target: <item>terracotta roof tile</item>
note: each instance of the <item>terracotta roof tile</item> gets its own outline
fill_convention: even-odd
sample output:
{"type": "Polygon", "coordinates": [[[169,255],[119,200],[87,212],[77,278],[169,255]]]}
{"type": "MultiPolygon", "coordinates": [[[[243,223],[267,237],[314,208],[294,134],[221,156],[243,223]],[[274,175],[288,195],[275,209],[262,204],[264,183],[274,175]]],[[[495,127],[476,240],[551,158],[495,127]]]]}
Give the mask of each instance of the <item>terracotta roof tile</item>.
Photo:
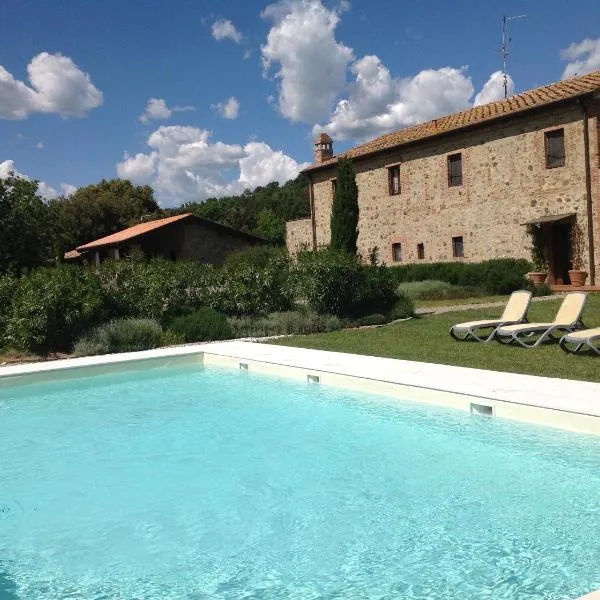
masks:
{"type": "Polygon", "coordinates": [[[121,243],[154,230],[170,224],[193,216],[191,212],[138,224],[134,226],[88,243],[77,247],[76,251],[84,251],[89,249],[121,243]]]}
{"type": "Polygon", "coordinates": [[[316,163],[306,168],[305,171],[322,168],[336,163],[339,157],[356,158],[399,146],[411,142],[430,138],[466,127],[491,121],[509,114],[513,114],[554,103],[574,98],[578,96],[600,90],[600,70],[581,76],[533,89],[507,99],[472,108],[461,112],[445,116],[420,124],[380,136],[321,163],[316,163]]]}

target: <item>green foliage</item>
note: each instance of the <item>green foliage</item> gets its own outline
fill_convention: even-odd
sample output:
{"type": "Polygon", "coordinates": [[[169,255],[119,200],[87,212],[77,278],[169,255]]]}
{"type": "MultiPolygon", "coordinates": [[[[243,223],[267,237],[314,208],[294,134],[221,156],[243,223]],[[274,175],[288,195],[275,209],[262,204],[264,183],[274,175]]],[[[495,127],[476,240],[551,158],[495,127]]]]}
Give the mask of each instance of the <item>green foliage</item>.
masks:
{"type": "Polygon", "coordinates": [[[271,261],[276,261],[287,260],[287,250],[278,246],[258,245],[244,250],[233,252],[228,255],[226,259],[225,264],[230,267],[254,267],[260,269],[266,268],[271,261]]]}
{"type": "Polygon", "coordinates": [[[551,286],[546,283],[539,285],[535,285],[528,281],[523,289],[526,289],[532,292],[533,297],[538,297],[549,296],[553,294],[551,286]]]}
{"type": "Polygon", "coordinates": [[[51,256],[50,247],[49,209],[38,193],[38,182],[26,180],[22,177],[10,174],[7,178],[0,178],[0,273],[19,273],[41,265],[49,261],[51,256]]]}
{"type": "Polygon", "coordinates": [[[98,280],[85,270],[71,265],[62,265],[51,268],[41,268],[19,279],[18,288],[14,296],[6,327],[5,342],[9,345],[21,350],[43,353],[52,350],[68,351],[81,332],[105,318],[105,308],[98,280]]]}
{"type": "Polygon", "coordinates": [[[310,212],[308,197],[308,179],[302,174],[280,186],[276,181],[250,190],[246,190],[242,195],[209,199],[201,203],[186,203],[181,208],[170,212],[191,212],[196,215],[270,240],[279,244],[285,244],[285,222],[291,220],[308,216],[310,212]]]}
{"type": "Polygon", "coordinates": [[[356,320],[356,325],[361,327],[368,326],[377,326],[382,325],[388,323],[390,319],[385,315],[376,313],[374,314],[366,315],[356,320]]]}
{"type": "Polygon", "coordinates": [[[0,347],[2,346],[7,325],[12,309],[13,300],[18,290],[18,279],[8,275],[0,275],[0,347]]]}
{"type": "Polygon", "coordinates": [[[99,326],[83,337],[76,343],[74,351],[76,356],[82,356],[146,350],[156,348],[162,345],[164,340],[163,332],[159,323],[150,319],[119,319],[99,326]]]}
{"type": "Polygon", "coordinates": [[[397,291],[415,300],[463,299],[475,297],[484,295],[484,291],[478,288],[469,286],[460,286],[451,284],[445,281],[427,280],[422,281],[405,282],[398,285],[397,291]]]}
{"type": "Polygon", "coordinates": [[[477,263],[451,262],[420,264],[413,264],[389,267],[395,279],[398,283],[410,281],[437,280],[445,281],[455,285],[480,288],[489,294],[506,294],[521,288],[525,285],[525,274],[531,270],[531,264],[527,260],[506,258],[504,259],[495,259],[477,263]]]}
{"type": "Polygon", "coordinates": [[[218,340],[229,339],[233,337],[233,332],[226,316],[210,308],[202,307],[193,312],[176,318],[169,324],[169,329],[177,334],[179,334],[186,343],[218,340]]]}
{"type": "Polygon", "coordinates": [[[548,269],[548,263],[545,254],[545,249],[547,244],[545,231],[544,227],[539,224],[528,224],[526,230],[531,239],[532,245],[530,249],[531,253],[531,259],[534,272],[546,272],[548,269]]]}
{"type": "Polygon", "coordinates": [[[390,320],[405,319],[414,316],[414,303],[412,299],[405,295],[399,294],[396,298],[393,306],[387,314],[390,320]]]}
{"type": "Polygon", "coordinates": [[[331,216],[331,248],[335,250],[344,251],[356,256],[357,246],[359,211],[358,200],[358,190],[354,171],[351,160],[341,158],[338,162],[336,192],[333,201],[331,216]]]}
{"type": "Polygon", "coordinates": [[[295,274],[295,283],[298,295],[304,298],[310,308],[320,314],[332,314],[343,317],[355,317],[375,313],[384,313],[392,307],[396,298],[395,281],[390,271],[385,267],[361,265],[356,258],[348,253],[326,249],[315,253],[307,252],[299,254],[295,274]]]}
{"type": "Polygon", "coordinates": [[[233,317],[229,319],[234,332],[234,337],[264,337],[280,335],[303,335],[307,334],[332,331],[342,328],[343,324],[339,318],[332,315],[324,315],[309,311],[291,311],[274,313],[261,317],[233,317]]]}
{"type": "Polygon", "coordinates": [[[62,257],[65,251],[71,250],[82,244],[105,236],[140,222],[141,216],[154,215],[159,216],[160,208],[155,200],[151,186],[136,186],[127,180],[116,179],[112,180],[103,180],[98,184],[81,187],[69,197],[55,199],[49,203],[55,230],[54,246],[56,255],[62,257]]]}

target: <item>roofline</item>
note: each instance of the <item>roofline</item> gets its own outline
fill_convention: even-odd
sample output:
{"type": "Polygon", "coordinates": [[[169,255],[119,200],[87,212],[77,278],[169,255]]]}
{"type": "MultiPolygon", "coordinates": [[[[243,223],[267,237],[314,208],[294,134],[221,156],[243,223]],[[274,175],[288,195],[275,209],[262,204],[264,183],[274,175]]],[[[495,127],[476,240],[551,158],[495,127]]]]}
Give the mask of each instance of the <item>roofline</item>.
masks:
{"type": "MultiPolygon", "coordinates": [[[[215,229],[220,229],[244,238],[260,242],[266,244],[271,244],[272,242],[266,239],[228,226],[190,213],[184,213],[180,215],[172,215],[172,217],[181,216],[181,218],[152,229],[138,233],[120,241],[115,241],[98,244],[94,243],[104,238],[99,238],[99,240],[93,240],[75,248],[75,250],[81,253],[85,253],[99,249],[124,245],[131,241],[153,233],[163,228],[167,228],[178,223],[192,219],[197,222],[207,225],[215,229]],[[95,245],[88,247],[91,244],[95,245]]],[[[128,228],[119,231],[126,231],[128,228]]]]}
{"type": "MultiPolygon", "coordinates": [[[[534,106],[526,106],[505,114],[495,115],[486,119],[464,125],[448,130],[426,136],[418,139],[400,143],[385,148],[369,151],[354,157],[346,157],[344,152],[338,155],[335,155],[331,161],[324,164],[314,163],[299,172],[309,176],[312,173],[336,166],[340,158],[348,158],[354,162],[377,155],[386,153],[401,148],[428,142],[434,139],[442,138],[497,122],[503,121],[522,114],[529,111],[542,110],[555,107],[558,105],[563,105],[580,102],[581,99],[587,97],[594,97],[595,91],[586,91],[579,94],[549,102],[545,104],[534,106]]],[[[429,121],[434,121],[457,113],[452,113],[449,115],[445,115],[429,121]]],[[[346,150],[346,152],[359,148],[362,144],[346,150]]],[[[396,130],[388,133],[395,133],[403,130],[396,130]]]]}

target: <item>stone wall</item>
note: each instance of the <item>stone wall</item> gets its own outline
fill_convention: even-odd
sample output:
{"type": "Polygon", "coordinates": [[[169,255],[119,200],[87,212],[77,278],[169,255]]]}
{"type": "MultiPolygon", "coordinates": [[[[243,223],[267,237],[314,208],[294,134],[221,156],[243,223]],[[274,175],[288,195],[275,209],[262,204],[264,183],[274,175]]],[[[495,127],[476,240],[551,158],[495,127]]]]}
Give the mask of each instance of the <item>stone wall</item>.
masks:
{"type": "Polygon", "coordinates": [[[177,258],[190,258],[202,263],[219,265],[223,263],[228,255],[235,251],[244,250],[260,242],[232,231],[199,223],[185,223],[180,224],[182,232],[181,244],[177,258]]]}
{"type": "MultiPolygon", "coordinates": [[[[360,210],[358,248],[365,257],[373,247],[378,246],[382,260],[389,264],[393,264],[392,243],[402,243],[403,262],[417,262],[417,244],[424,244],[425,262],[457,260],[452,256],[452,237],[463,236],[465,261],[476,261],[500,257],[530,257],[528,237],[523,223],[541,216],[574,212],[587,237],[586,194],[582,110],[578,105],[571,104],[528,113],[467,131],[460,132],[374,156],[355,160],[360,210]],[[545,162],[544,131],[564,127],[566,160],[564,167],[548,169],[545,162]],[[462,186],[448,187],[447,156],[458,152],[462,153],[463,181],[462,186]],[[400,195],[389,195],[387,166],[400,163],[401,191],[400,195]]],[[[330,240],[330,216],[333,197],[331,180],[335,177],[335,167],[313,172],[317,246],[327,246],[330,240]]],[[[600,161],[597,117],[589,120],[596,249],[596,263],[600,271],[600,161]]]]}
{"type": "Polygon", "coordinates": [[[312,249],[313,240],[312,239],[312,222],[310,217],[286,222],[286,246],[288,251],[291,256],[295,256],[300,251],[306,249],[312,249]]]}

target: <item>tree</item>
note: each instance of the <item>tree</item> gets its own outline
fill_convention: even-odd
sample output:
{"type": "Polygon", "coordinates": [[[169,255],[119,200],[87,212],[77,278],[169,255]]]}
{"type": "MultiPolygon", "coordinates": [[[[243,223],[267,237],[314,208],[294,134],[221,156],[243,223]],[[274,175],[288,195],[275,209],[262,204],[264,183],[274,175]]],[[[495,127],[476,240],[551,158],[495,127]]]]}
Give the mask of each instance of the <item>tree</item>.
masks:
{"type": "Polygon", "coordinates": [[[336,189],[332,207],[331,220],[331,248],[336,250],[345,251],[355,255],[357,251],[358,223],[359,216],[358,191],[354,170],[350,160],[341,158],[338,163],[336,189]]]}
{"type": "Polygon", "coordinates": [[[51,257],[50,246],[49,209],[38,193],[38,183],[10,173],[7,178],[0,178],[0,273],[19,273],[47,262],[51,257]]]}
{"type": "Polygon", "coordinates": [[[114,179],[116,180],[103,180],[99,183],[80,188],[69,197],[53,200],[50,204],[56,231],[55,240],[55,254],[60,257],[65,252],[90,241],[106,236],[140,222],[141,218],[149,215],[158,216],[160,208],[155,200],[151,186],[137,186],[126,180],[114,179]]]}
{"type": "Polygon", "coordinates": [[[285,221],[281,218],[274,214],[272,210],[265,208],[257,216],[257,225],[253,232],[256,235],[272,242],[281,243],[285,242],[285,221]]]}

